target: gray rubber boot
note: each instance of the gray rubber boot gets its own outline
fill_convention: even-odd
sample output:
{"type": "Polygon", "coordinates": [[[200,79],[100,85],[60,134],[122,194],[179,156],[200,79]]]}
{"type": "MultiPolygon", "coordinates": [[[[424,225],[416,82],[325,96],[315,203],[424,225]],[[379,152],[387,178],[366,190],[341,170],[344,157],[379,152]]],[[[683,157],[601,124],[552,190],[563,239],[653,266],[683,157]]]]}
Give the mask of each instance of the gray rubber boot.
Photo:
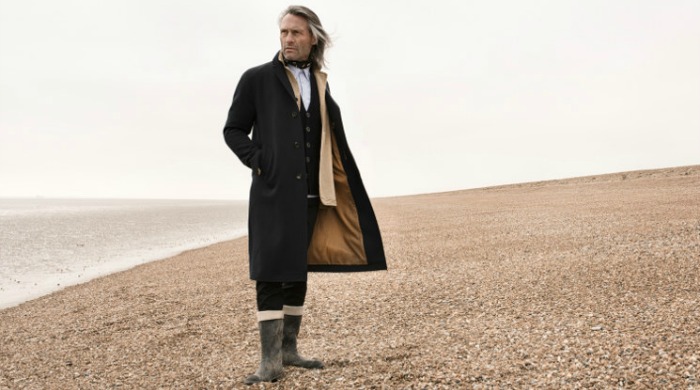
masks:
{"type": "Polygon", "coordinates": [[[283,371],[282,348],[283,320],[279,319],[273,320],[263,321],[259,322],[259,327],[261,343],[261,351],[262,357],[260,365],[257,371],[245,379],[244,383],[249,385],[261,382],[273,382],[281,377],[283,371]]]}
{"type": "Polygon", "coordinates": [[[301,320],[301,316],[284,315],[284,335],[282,344],[283,358],[283,365],[301,367],[311,369],[320,369],[325,367],[321,361],[313,359],[306,359],[299,355],[297,348],[297,337],[300,330],[301,320]]]}

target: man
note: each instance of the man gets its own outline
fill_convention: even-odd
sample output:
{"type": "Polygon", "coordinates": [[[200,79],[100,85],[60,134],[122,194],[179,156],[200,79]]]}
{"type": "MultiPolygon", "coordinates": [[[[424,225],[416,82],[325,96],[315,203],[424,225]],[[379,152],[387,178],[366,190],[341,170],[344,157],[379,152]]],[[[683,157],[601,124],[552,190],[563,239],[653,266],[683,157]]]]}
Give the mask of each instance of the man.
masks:
{"type": "Polygon", "coordinates": [[[311,368],[324,368],[321,361],[301,357],[296,349],[306,291],[307,271],[334,272],[385,270],[386,263],[378,225],[355,162],[347,144],[339,108],[331,96],[326,82],[327,76],[322,70],[325,50],[331,43],[316,14],[304,6],[289,6],[279,19],[281,49],[270,62],[250,69],[243,74],[235,91],[224,130],[225,141],[235,154],[252,172],[249,206],[249,260],[250,278],[256,281],[257,313],[261,343],[262,359],[258,370],[244,381],[248,384],[276,380],[281,376],[283,364],[311,368]]]}

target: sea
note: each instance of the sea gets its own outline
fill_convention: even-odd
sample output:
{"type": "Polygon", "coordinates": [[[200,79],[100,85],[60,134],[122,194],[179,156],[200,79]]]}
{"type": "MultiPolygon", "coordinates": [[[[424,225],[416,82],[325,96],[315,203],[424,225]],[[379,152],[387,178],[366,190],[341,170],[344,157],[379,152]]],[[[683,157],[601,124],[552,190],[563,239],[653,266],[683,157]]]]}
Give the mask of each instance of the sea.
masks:
{"type": "Polygon", "coordinates": [[[189,249],[197,248],[247,235],[247,201],[191,200],[119,200],[97,199],[0,199],[0,309],[14,306],[72,285],[82,283],[97,277],[128,269],[143,263],[168,257],[189,249]]]}

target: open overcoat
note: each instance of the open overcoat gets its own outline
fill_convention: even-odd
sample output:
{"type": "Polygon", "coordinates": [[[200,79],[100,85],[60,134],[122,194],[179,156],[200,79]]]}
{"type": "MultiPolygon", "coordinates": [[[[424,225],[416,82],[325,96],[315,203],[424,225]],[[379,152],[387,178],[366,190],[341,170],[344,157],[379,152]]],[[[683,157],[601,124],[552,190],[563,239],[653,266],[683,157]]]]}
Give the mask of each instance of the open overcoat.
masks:
{"type": "Polygon", "coordinates": [[[249,241],[250,275],[252,280],[278,282],[306,281],[308,271],[337,272],[382,270],[387,268],[378,224],[359,172],[346,140],[339,107],[333,100],[327,87],[325,72],[313,71],[318,88],[320,101],[322,120],[321,155],[319,181],[321,203],[311,243],[307,248],[307,193],[305,152],[298,85],[290,72],[281,61],[279,52],[272,61],[248,70],[242,76],[234,93],[233,100],[223,132],[226,143],[240,160],[251,169],[252,177],[249,202],[249,241]]]}

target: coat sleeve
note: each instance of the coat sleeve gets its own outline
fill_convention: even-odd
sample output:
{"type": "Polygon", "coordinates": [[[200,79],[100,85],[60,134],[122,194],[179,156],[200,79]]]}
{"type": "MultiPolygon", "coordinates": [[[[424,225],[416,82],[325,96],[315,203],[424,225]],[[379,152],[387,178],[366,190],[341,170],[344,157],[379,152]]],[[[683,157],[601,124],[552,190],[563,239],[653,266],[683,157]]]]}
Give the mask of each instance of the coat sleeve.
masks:
{"type": "Polygon", "coordinates": [[[252,169],[254,173],[261,175],[259,160],[260,156],[260,148],[253,142],[249,136],[252,130],[256,119],[255,97],[255,93],[254,83],[249,70],[241,78],[234,93],[233,99],[223,131],[225,142],[243,164],[252,169]]]}

